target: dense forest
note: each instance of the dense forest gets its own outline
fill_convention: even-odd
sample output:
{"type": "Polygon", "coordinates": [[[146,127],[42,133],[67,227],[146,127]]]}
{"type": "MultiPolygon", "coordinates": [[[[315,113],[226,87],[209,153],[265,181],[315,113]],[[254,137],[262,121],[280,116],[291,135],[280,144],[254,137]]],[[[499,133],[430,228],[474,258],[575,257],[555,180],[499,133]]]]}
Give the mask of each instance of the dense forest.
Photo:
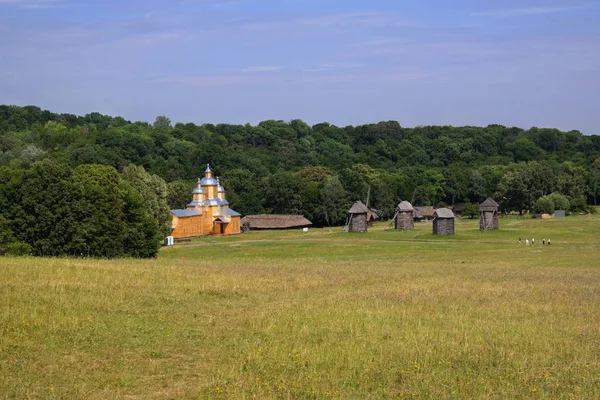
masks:
{"type": "Polygon", "coordinates": [[[394,121],[358,126],[337,127],[326,122],[311,126],[300,120],[284,121],[267,120],[255,125],[172,123],[167,117],[158,116],[153,124],[93,113],[82,116],[52,113],[34,106],[0,106],[0,253],[116,257],[121,256],[150,257],[156,254],[161,239],[169,230],[169,208],[182,208],[189,202],[194,182],[208,163],[221,179],[233,208],[243,214],[266,213],[297,213],[305,215],[317,226],[344,224],[349,204],[357,200],[367,201],[384,216],[391,217],[399,200],[407,200],[416,205],[448,205],[460,202],[475,204],[492,195],[501,205],[503,212],[549,211],[558,207],[577,212],[586,210],[600,195],[600,136],[542,128],[523,129],[498,125],[483,127],[426,126],[406,128],[394,121]]]}

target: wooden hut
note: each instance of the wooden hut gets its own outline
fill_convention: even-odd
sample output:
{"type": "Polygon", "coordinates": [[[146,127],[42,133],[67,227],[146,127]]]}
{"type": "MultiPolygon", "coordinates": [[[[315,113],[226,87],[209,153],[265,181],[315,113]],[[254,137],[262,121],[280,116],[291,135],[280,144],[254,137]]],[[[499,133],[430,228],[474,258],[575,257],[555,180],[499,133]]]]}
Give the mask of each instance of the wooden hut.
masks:
{"type": "Polygon", "coordinates": [[[372,227],[374,222],[379,218],[378,214],[376,213],[374,209],[369,209],[368,213],[367,214],[367,225],[368,227],[372,227]]]}
{"type": "Polygon", "coordinates": [[[447,208],[441,208],[435,210],[433,220],[433,234],[438,235],[454,235],[454,221],[455,217],[453,211],[447,208]]]}
{"type": "Polygon", "coordinates": [[[413,217],[415,221],[422,221],[426,220],[428,221],[432,219],[435,211],[433,206],[415,206],[414,208],[413,217]]]}
{"type": "Polygon", "coordinates": [[[413,206],[407,201],[402,201],[397,207],[396,211],[395,224],[395,229],[404,230],[414,230],[414,225],[413,214],[414,210],[413,206]]]}
{"type": "Polygon", "coordinates": [[[259,215],[248,215],[241,219],[241,224],[245,231],[249,230],[268,229],[298,229],[308,227],[313,224],[302,215],[294,215],[263,214],[259,215]]]}
{"type": "Polygon", "coordinates": [[[457,203],[453,205],[451,209],[452,209],[454,214],[460,216],[462,216],[465,210],[466,203],[457,203]]]}
{"type": "Polygon", "coordinates": [[[348,229],[349,232],[367,232],[368,223],[368,219],[369,209],[361,201],[357,201],[350,209],[348,212],[349,216],[348,229]]]}
{"type": "Polygon", "coordinates": [[[499,230],[498,214],[499,204],[491,198],[487,198],[483,203],[481,203],[479,208],[480,212],[480,230],[486,231],[489,230],[499,230]]]}

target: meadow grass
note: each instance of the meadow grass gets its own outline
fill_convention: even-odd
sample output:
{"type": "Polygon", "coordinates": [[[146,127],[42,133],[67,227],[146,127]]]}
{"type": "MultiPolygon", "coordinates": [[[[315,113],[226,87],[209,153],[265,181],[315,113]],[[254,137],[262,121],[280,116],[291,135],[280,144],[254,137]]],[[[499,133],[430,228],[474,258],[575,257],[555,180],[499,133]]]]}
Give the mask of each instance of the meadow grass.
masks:
{"type": "Polygon", "coordinates": [[[519,218],[500,219],[501,231],[479,232],[477,220],[457,221],[455,237],[433,237],[430,223],[419,223],[413,232],[394,231],[382,222],[365,234],[346,234],[338,228],[327,230],[253,232],[235,237],[205,238],[161,250],[158,260],[105,260],[21,258],[0,258],[0,398],[124,399],[267,398],[296,399],[357,398],[487,398],[600,399],[600,216],[578,216],[548,221],[519,218]],[[536,247],[517,246],[517,238],[536,237],[536,247]],[[552,238],[552,246],[541,246],[541,238],[552,238]]]}

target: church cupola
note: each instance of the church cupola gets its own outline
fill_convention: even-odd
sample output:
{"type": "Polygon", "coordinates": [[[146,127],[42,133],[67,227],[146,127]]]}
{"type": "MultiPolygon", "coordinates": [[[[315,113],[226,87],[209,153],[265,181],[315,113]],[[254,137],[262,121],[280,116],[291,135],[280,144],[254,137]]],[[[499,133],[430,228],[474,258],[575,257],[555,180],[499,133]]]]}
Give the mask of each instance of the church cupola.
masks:
{"type": "Polygon", "coordinates": [[[196,186],[193,190],[192,192],[193,196],[192,202],[187,206],[190,207],[199,207],[203,205],[203,201],[204,201],[206,197],[206,193],[201,184],[201,179],[199,178],[196,186]]]}
{"type": "Polygon", "coordinates": [[[205,174],[204,178],[201,179],[200,182],[202,186],[217,186],[217,182],[212,176],[212,172],[208,164],[207,165],[207,169],[205,170],[205,174]]]}
{"type": "Polygon", "coordinates": [[[220,184],[219,178],[217,176],[217,197],[220,199],[224,200],[225,198],[225,191],[224,187],[220,184]]]}

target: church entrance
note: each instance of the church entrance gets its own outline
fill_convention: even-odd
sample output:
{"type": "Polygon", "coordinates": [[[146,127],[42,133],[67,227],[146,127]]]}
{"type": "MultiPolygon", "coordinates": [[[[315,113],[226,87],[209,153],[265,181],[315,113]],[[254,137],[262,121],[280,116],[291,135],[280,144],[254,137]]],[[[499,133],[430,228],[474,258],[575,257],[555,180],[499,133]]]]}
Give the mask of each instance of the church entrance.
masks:
{"type": "Polygon", "coordinates": [[[225,235],[226,233],[226,226],[229,222],[225,220],[220,217],[214,221],[213,226],[213,233],[217,235],[225,235]]]}

